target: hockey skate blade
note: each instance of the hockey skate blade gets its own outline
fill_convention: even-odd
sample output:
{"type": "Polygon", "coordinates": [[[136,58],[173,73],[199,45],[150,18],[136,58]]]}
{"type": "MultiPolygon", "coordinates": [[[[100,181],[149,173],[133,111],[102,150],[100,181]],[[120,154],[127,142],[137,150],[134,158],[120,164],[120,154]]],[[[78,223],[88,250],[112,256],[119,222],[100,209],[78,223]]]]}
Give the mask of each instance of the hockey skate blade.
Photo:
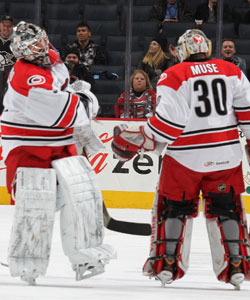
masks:
{"type": "Polygon", "coordinates": [[[171,284],[173,281],[173,276],[172,272],[164,270],[162,271],[157,275],[157,279],[161,281],[162,285],[162,287],[164,287],[166,283],[167,284],[171,284]]]}
{"type": "Polygon", "coordinates": [[[104,269],[104,265],[100,262],[99,261],[99,266],[92,267],[87,264],[85,266],[81,265],[77,265],[75,270],[76,274],[76,278],[75,276],[76,281],[79,281],[85,279],[102,274],[105,270],[104,269]],[[87,274],[83,274],[86,272],[87,270],[87,274]]]}
{"type": "Polygon", "coordinates": [[[234,285],[234,286],[236,290],[240,290],[240,285],[241,285],[245,278],[244,274],[242,273],[237,273],[233,275],[232,275],[230,279],[230,283],[233,285],[234,285]]]}

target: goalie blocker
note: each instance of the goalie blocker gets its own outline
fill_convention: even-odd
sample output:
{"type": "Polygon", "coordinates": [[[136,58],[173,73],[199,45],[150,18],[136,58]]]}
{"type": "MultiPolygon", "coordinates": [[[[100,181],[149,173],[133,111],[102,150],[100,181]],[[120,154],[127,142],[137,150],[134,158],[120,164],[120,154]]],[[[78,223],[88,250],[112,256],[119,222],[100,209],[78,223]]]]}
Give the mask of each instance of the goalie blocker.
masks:
{"type": "Polygon", "coordinates": [[[111,145],[113,151],[116,158],[122,161],[127,161],[134,157],[139,151],[153,151],[156,147],[156,143],[153,136],[147,136],[144,130],[144,126],[136,126],[129,128],[125,125],[121,125],[114,128],[114,138],[111,145]]]}

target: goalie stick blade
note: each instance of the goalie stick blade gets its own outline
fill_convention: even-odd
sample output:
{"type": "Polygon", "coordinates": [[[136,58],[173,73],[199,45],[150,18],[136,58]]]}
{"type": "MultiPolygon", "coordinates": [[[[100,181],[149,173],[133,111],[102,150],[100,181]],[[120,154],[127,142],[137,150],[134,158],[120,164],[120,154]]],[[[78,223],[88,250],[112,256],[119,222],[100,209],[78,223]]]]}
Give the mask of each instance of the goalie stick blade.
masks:
{"type": "Polygon", "coordinates": [[[116,231],[122,233],[130,234],[134,235],[138,235],[147,236],[151,235],[151,225],[146,223],[136,223],[117,220],[111,218],[109,222],[106,227],[111,230],[116,231]]]}
{"type": "Polygon", "coordinates": [[[122,221],[113,219],[109,214],[104,202],[103,203],[103,210],[104,226],[108,229],[118,232],[123,233],[137,235],[142,235],[146,236],[151,235],[151,225],[146,223],[138,223],[122,221]]]}

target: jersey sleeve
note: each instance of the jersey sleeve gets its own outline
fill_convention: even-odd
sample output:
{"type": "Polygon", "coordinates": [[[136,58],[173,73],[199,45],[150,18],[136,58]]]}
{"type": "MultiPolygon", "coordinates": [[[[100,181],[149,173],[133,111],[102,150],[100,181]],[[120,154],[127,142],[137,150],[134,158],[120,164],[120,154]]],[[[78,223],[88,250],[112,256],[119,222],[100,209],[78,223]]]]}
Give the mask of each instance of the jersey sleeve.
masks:
{"type": "Polygon", "coordinates": [[[89,122],[84,106],[80,101],[78,96],[68,92],[62,91],[58,91],[54,92],[50,90],[39,88],[35,88],[30,90],[29,95],[29,100],[26,104],[24,108],[24,114],[28,117],[36,121],[40,124],[45,126],[65,128],[78,126],[82,126],[87,122],[89,122]]]}
{"type": "Polygon", "coordinates": [[[245,73],[241,72],[241,77],[237,79],[234,88],[234,102],[233,104],[235,113],[238,120],[238,124],[241,129],[248,140],[249,138],[250,140],[250,84],[247,78],[244,74],[245,73]]]}
{"type": "Polygon", "coordinates": [[[150,133],[154,135],[157,142],[172,144],[179,136],[183,131],[188,121],[190,113],[190,109],[188,105],[187,96],[189,92],[186,84],[180,80],[175,79],[179,76],[170,69],[170,72],[166,71],[162,74],[157,86],[157,105],[155,115],[149,119],[145,128],[146,133],[150,133]]]}
{"type": "Polygon", "coordinates": [[[43,126],[66,128],[77,126],[82,126],[87,122],[89,122],[85,109],[78,96],[66,91],[65,88],[67,85],[69,76],[67,69],[65,69],[63,64],[58,64],[50,69],[41,68],[37,66],[19,61],[15,67],[10,79],[10,88],[9,95],[10,106],[18,109],[29,119],[43,126]]]}

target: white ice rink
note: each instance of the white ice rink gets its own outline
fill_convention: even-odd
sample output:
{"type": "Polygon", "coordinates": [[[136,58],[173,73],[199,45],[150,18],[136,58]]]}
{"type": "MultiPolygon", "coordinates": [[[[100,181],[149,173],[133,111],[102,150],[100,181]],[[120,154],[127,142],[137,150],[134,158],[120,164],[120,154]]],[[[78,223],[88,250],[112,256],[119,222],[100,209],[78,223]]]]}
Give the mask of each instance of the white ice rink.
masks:
{"type": "MultiPolygon", "coordinates": [[[[74,281],[74,274],[67,258],[63,254],[60,241],[59,228],[59,215],[57,214],[54,231],[50,263],[45,277],[38,278],[36,286],[29,286],[18,278],[10,277],[8,268],[0,266],[0,300],[104,300],[165,300],[204,300],[209,299],[214,300],[221,299],[250,300],[250,281],[243,283],[240,291],[235,291],[232,285],[217,281],[212,269],[212,266],[204,220],[202,215],[194,220],[194,225],[190,261],[190,267],[186,275],[182,279],[178,280],[164,288],[161,287],[159,282],[142,276],[141,269],[148,255],[149,245],[149,237],[126,235],[106,230],[105,242],[113,245],[117,250],[118,254],[118,258],[106,266],[106,272],[98,276],[78,282],[74,281]]],[[[6,257],[14,207],[8,206],[0,206],[0,260],[6,263],[6,257]]],[[[114,209],[108,209],[113,218],[141,222],[150,222],[150,210],[114,209]]]]}

